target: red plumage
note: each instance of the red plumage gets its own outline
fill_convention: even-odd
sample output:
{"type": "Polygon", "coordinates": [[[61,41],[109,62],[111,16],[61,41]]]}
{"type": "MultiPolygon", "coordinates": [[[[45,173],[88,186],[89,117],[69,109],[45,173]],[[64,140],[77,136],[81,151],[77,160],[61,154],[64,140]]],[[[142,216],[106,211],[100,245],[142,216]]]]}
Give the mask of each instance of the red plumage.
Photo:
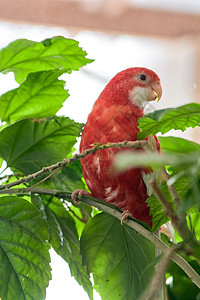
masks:
{"type": "MultiPolygon", "coordinates": [[[[138,128],[138,119],[143,116],[143,102],[154,100],[161,97],[161,92],[160,79],[153,71],[143,68],[131,68],[117,74],[107,85],[95,103],[89,116],[82,135],[80,147],[80,152],[92,147],[95,143],[121,142],[126,140],[133,141],[137,140],[138,128]]],[[[145,202],[148,197],[147,193],[147,189],[142,177],[143,168],[135,168],[118,175],[114,175],[111,171],[111,165],[115,154],[120,151],[127,151],[127,148],[109,148],[111,149],[100,150],[81,159],[81,164],[84,177],[93,197],[106,201],[121,208],[123,211],[127,210],[137,219],[141,220],[151,226],[151,217],[149,214],[149,209],[145,202]]],[[[155,136],[158,150],[160,149],[158,141],[155,136]]]]}

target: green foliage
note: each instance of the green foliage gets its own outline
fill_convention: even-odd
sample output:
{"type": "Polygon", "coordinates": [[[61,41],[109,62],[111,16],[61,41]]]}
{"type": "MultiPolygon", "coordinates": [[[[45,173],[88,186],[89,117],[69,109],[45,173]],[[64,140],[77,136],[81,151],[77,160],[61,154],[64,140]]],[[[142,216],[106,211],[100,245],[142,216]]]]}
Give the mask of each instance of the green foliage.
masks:
{"type": "Polygon", "coordinates": [[[61,108],[63,103],[69,95],[67,91],[64,88],[64,81],[58,80],[58,76],[62,75],[63,71],[57,70],[53,70],[49,71],[45,71],[33,73],[29,74],[27,78],[19,87],[4,94],[0,98],[0,108],[1,106],[0,116],[1,120],[10,123],[12,123],[16,121],[27,117],[32,118],[38,119],[42,118],[53,117],[57,111],[61,108]]]}
{"type": "Polygon", "coordinates": [[[92,285],[88,277],[88,275],[85,269],[82,265],[82,259],[80,253],[80,245],[74,219],[70,215],[68,211],[67,212],[60,200],[48,196],[44,197],[41,205],[44,209],[45,214],[48,225],[49,235],[49,242],[54,249],[69,265],[70,270],[72,276],[74,276],[78,283],[82,285],[88,294],[91,300],[92,298],[92,285]]]}
{"type": "Polygon", "coordinates": [[[56,117],[55,119],[44,121],[39,121],[32,119],[23,119],[3,129],[0,133],[0,156],[7,162],[7,166],[19,171],[27,175],[39,170],[44,166],[53,164],[63,159],[70,151],[81,131],[82,124],[76,123],[68,118],[64,117],[56,117]]]}
{"type": "MultiPolygon", "coordinates": [[[[16,196],[10,196],[6,189],[0,196],[0,296],[2,300],[24,299],[44,300],[46,289],[51,278],[49,250],[50,246],[68,263],[71,274],[86,291],[89,299],[93,299],[93,287],[98,290],[103,300],[115,299],[138,299],[149,284],[154,272],[156,262],[154,245],[126,225],[121,226],[120,222],[113,217],[95,210],[83,203],[75,207],[71,200],[71,192],[77,189],[87,189],[82,173],[80,161],[76,161],[39,184],[36,192],[27,194],[23,189],[8,191],[16,196]],[[94,287],[90,280],[90,273],[93,273],[94,287]]],[[[0,128],[0,165],[6,164],[7,172],[2,174],[2,184],[10,183],[58,162],[66,158],[70,158],[76,150],[74,146],[81,133],[83,125],[72,120],[65,116],[59,117],[56,114],[70,94],[65,88],[65,82],[58,78],[64,73],[70,73],[93,61],[85,57],[87,53],[80,48],[77,41],[59,36],[39,42],[19,39],[13,42],[0,51],[0,69],[2,73],[14,72],[16,81],[20,84],[17,88],[0,96],[0,117],[3,124],[0,128]]],[[[164,154],[160,156],[141,153],[119,156],[116,164],[122,170],[134,166],[153,167],[155,177],[159,177],[159,170],[165,166],[171,176],[169,184],[173,183],[181,200],[177,215],[186,215],[188,226],[193,236],[198,240],[200,235],[199,209],[200,205],[199,195],[200,191],[200,148],[199,144],[178,138],[160,136],[159,140],[164,154]]],[[[182,129],[198,126],[200,121],[200,105],[193,103],[181,107],[157,111],[141,118],[139,124],[141,131],[137,137],[141,139],[158,132],[165,133],[172,129],[182,129]]],[[[174,278],[173,284],[168,287],[170,299],[186,299],[185,295],[189,296],[182,287],[185,283],[192,296],[196,297],[197,291],[195,287],[182,271],[177,273],[173,263],[167,272],[174,278]]],[[[163,208],[155,196],[151,195],[147,200],[153,223],[153,232],[168,220],[163,208]]],[[[173,199],[165,182],[161,182],[160,187],[162,192],[174,207],[173,199]]],[[[40,181],[41,177],[23,184],[19,188],[29,188],[40,181]]],[[[183,241],[176,231],[174,243],[183,241]]],[[[190,257],[196,270],[196,260],[191,253],[190,257]]],[[[102,201],[92,199],[98,203],[102,201]]]]}
{"type": "MultiPolygon", "coordinates": [[[[200,295],[198,287],[195,286],[191,281],[185,274],[175,263],[171,262],[168,269],[168,276],[172,276],[172,281],[168,286],[169,299],[176,300],[186,300],[191,299],[198,300],[200,295]]],[[[185,257],[185,258],[198,274],[200,274],[200,269],[199,265],[195,260],[191,260],[185,257]]]]}
{"type": "Polygon", "coordinates": [[[197,240],[200,241],[200,212],[194,212],[190,213],[187,217],[187,220],[188,226],[193,233],[197,240]]]}
{"type": "Polygon", "coordinates": [[[93,273],[95,284],[103,300],[104,299],[110,300],[115,299],[138,299],[150,282],[154,271],[154,266],[149,264],[155,259],[155,248],[151,243],[129,227],[125,225],[121,226],[120,221],[104,213],[102,213],[97,215],[87,223],[81,238],[81,250],[83,257],[83,262],[87,267],[89,272],[93,273]]]}
{"type": "Polygon", "coordinates": [[[161,146],[162,151],[166,154],[167,153],[175,152],[176,154],[179,153],[187,153],[191,152],[193,153],[196,151],[200,151],[200,145],[196,143],[182,138],[174,137],[170,136],[166,137],[159,136],[159,142],[161,146]]]}
{"type": "Polygon", "coordinates": [[[187,168],[189,168],[196,163],[200,155],[200,151],[195,151],[197,152],[190,153],[190,155],[186,155],[181,153],[180,152],[178,157],[176,153],[169,153],[162,156],[161,155],[157,153],[153,153],[153,152],[149,154],[145,153],[139,153],[135,152],[131,153],[127,151],[128,152],[121,153],[116,156],[115,161],[115,167],[121,172],[122,172],[127,169],[129,169],[133,167],[145,167],[145,166],[154,168],[155,169],[159,169],[168,165],[179,167],[184,165],[187,168]]]}
{"type": "MultiPolygon", "coordinates": [[[[147,204],[150,208],[150,213],[152,216],[152,223],[153,221],[152,231],[155,232],[164,224],[169,221],[169,218],[167,217],[161,204],[154,195],[153,193],[147,200],[147,204]]],[[[187,179],[185,178],[181,178],[175,183],[175,187],[178,194],[181,199],[185,198],[184,197],[184,195],[189,189],[189,184],[187,179]]],[[[167,186],[165,182],[163,182],[160,187],[162,192],[168,200],[169,201],[173,204],[173,201],[170,194],[167,186]]]]}
{"type": "MultiPolygon", "coordinates": [[[[115,167],[122,171],[123,171],[134,166],[139,167],[152,167],[158,175],[160,168],[167,167],[171,175],[171,179],[170,182],[174,184],[177,192],[182,201],[178,212],[180,213],[191,212],[191,209],[198,209],[200,206],[199,195],[200,183],[193,179],[193,177],[198,178],[199,176],[199,169],[200,145],[196,143],[180,138],[170,136],[168,137],[159,137],[159,141],[163,152],[162,156],[158,154],[154,153],[147,154],[143,153],[120,153],[116,158],[115,163],[115,167]]],[[[152,229],[154,233],[160,226],[169,220],[164,211],[163,207],[153,194],[147,199],[147,203],[150,208],[150,213],[152,216],[153,225],[152,229]]],[[[163,182],[160,187],[162,192],[168,200],[173,204],[173,202],[168,188],[165,182],[163,182]]],[[[154,177],[153,172],[151,177],[154,177]]]]}
{"type": "MultiPolygon", "coordinates": [[[[82,130],[83,124],[77,123],[67,117],[56,117],[55,115],[69,95],[64,86],[65,82],[57,78],[65,72],[71,72],[92,61],[86,58],[86,53],[78,46],[78,42],[64,37],[56,37],[40,43],[26,40],[16,40],[0,51],[0,68],[3,73],[14,71],[17,82],[22,84],[19,87],[4,94],[0,98],[0,114],[1,120],[7,123],[0,128],[0,160],[2,165],[4,159],[7,166],[22,177],[37,171],[43,167],[56,163],[64,158],[73,154],[75,144],[82,130]]],[[[68,262],[72,274],[83,287],[92,300],[92,286],[88,275],[81,262],[80,245],[76,227],[76,217],[68,212],[59,199],[32,195],[30,204],[30,197],[20,195],[20,198],[15,196],[0,197],[0,249],[1,271],[0,298],[4,300],[16,299],[35,299],[39,300],[45,298],[45,291],[51,277],[50,269],[49,244],[68,262]]],[[[84,188],[85,184],[82,180],[82,175],[80,163],[76,162],[65,169],[41,186],[41,188],[58,189],[72,191],[77,187],[84,188]]],[[[7,181],[15,181],[16,177],[11,175],[7,181]]],[[[81,207],[80,212],[85,208],[81,207]]]]}
{"type": "MultiPolygon", "coordinates": [[[[161,183],[159,187],[162,193],[175,209],[174,203],[168,187],[159,174],[159,170],[166,168],[171,176],[168,185],[173,184],[181,201],[176,213],[180,219],[185,215],[188,226],[193,236],[193,241],[200,241],[199,228],[199,223],[200,217],[199,213],[200,207],[200,201],[199,197],[200,191],[200,145],[196,143],[180,138],[170,136],[166,137],[160,136],[159,141],[164,155],[157,153],[144,153],[140,152],[126,153],[120,153],[116,158],[115,163],[115,167],[121,172],[132,167],[153,168],[154,172],[150,174],[149,179],[156,177],[160,179],[161,183]]],[[[157,111],[140,119],[139,124],[141,131],[138,135],[138,139],[142,139],[151,134],[155,134],[159,132],[165,133],[172,129],[179,129],[184,130],[188,127],[194,127],[199,125],[200,119],[200,105],[194,103],[174,109],[169,109],[157,111]]],[[[168,286],[170,299],[188,299],[189,295],[195,295],[193,299],[198,299],[198,289],[183,272],[176,273],[172,271],[171,275],[174,283],[168,286]],[[186,290],[181,287],[185,284],[186,290]]],[[[163,206],[153,193],[147,200],[147,205],[149,206],[153,224],[152,231],[156,232],[162,224],[166,223],[169,219],[166,215],[163,206]]],[[[194,256],[198,259],[200,252],[200,248],[198,243],[198,247],[194,246],[194,256]]],[[[182,242],[183,240],[175,230],[174,242],[182,242]]],[[[193,258],[196,263],[197,261],[193,258]]]]}
{"type": "Polygon", "coordinates": [[[64,169],[59,172],[56,176],[51,177],[47,180],[40,184],[40,187],[49,188],[58,190],[63,191],[73,192],[77,189],[84,189],[82,190],[88,189],[83,181],[82,172],[81,168],[80,161],[75,162],[69,165],[64,169]]]}
{"type": "Polygon", "coordinates": [[[22,83],[29,73],[41,71],[45,71],[57,69],[64,70],[69,73],[73,70],[77,70],[81,67],[88,63],[93,62],[85,57],[87,53],[78,46],[78,42],[72,39],[67,39],[61,36],[60,36],[40,42],[36,42],[24,39],[20,39],[15,41],[11,43],[5,48],[0,51],[0,71],[3,73],[14,72],[16,81],[19,83],[22,83]]]}
{"type": "Polygon", "coordinates": [[[51,278],[50,267],[50,257],[48,251],[50,247],[46,241],[48,238],[48,226],[46,221],[38,214],[38,210],[32,204],[25,200],[15,196],[7,196],[3,197],[0,197],[0,262],[1,266],[0,271],[0,295],[1,299],[45,299],[45,290],[51,278]]]}
{"type": "Polygon", "coordinates": [[[199,126],[200,120],[200,104],[195,103],[191,103],[177,108],[172,108],[160,110],[148,114],[142,117],[139,121],[139,127],[141,130],[138,135],[138,139],[143,139],[151,134],[156,135],[159,131],[163,134],[173,129],[185,131],[189,127],[193,127],[199,126]]]}

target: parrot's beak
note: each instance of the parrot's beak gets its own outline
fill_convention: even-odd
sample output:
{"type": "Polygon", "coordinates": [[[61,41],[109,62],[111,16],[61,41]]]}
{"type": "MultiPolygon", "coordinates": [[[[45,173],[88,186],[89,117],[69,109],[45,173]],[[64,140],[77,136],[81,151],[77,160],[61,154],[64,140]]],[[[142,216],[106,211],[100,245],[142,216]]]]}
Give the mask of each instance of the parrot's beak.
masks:
{"type": "Polygon", "coordinates": [[[159,101],[162,95],[162,88],[159,81],[157,81],[152,84],[151,85],[151,91],[148,98],[148,101],[153,101],[157,99],[157,101],[159,101]]]}

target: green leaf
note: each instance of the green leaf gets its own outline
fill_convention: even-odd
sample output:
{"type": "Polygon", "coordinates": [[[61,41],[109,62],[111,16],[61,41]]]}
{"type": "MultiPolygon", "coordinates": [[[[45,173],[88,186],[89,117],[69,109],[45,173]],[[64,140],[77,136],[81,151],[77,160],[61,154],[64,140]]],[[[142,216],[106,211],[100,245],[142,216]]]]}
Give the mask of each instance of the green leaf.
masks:
{"type": "Polygon", "coordinates": [[[126,151],[124,151],[118,154],[117,154],[114,161],[114,165],[117,170],[121,172],[123,172],[134,167],[152,167],[158,169],[167,165],[176,166],[180,166],[184,168],[188,167],[189,168],[190,168],[198,163],[200,156],[200,151],[192,152],[184,154],[185,153],[169,153],[162,155],[161,155],[157,153],[141,153],[126,151]]]}
{"type": "Polygon", "coordinates": [[[34,206],[38,209],[40,213],[42,218],[46,221],[47,221],[47,219],[45,211],[45,207],[40,196],[35,194],[31,193],[31,201],[34,206]]]}
{"type": "Polygon", "coordinates": [[[84,57],[88,54],[78,46],[78,42],[72,39],[67,39],[61,36],[58,36],[51,39],[47,39],[41,42],[35,42],[30,40],[22,39],[17,40],[11,43],[0,51],[0,72],[4,73],[13,72],[15,73],[15,78],[18,83],[22,83],[29,73],[33,72],[50,70],[57,69],[68,71],[69,73],[73,70],[77,70],[81,67],[93,61],[84,57]]]}
{"type": "Polygon", "coordinates": [[[78,283],[83,286],[83,287],[88,294],[89,298],[93,300],[93,290],[92,285],[89,279],[89,275],[87,274],[86,269],[82,264],[82,258],[80,254],[80,244],[78,236],[76,229],[74,220],[66,210],[61,202],[56,198],[52,198],[45,196],[47,197],[43,197],[45,206],[45,211],[47,220],[49,227],[49,234],[50,238],[49,242],[54,249],[69,265],[70,270],[72,276],[74,276],[78,283]]]}
{"type": "Polygon", "coordinates": [[[0,167],[1,169],[3,162],[3,160],[0,156],[0,167]]]}
{"type": "Polygon", "coordinates": [[[185,194],[180,206],[178,209],[178,213],[183,214],[185,214],[185,212],[189,213],[200,210],[200,201],[199,197],[200,189],[200,179],[198,178],[197,178],[196,174],[188,174],[188,180],[190,188],[189,188],[185,194]]]}
{"type": "Polygon", "coordinates": [[[67,91],[64,88],[64,81],[58,79],[58,77],[64,72],[59,70],[53,70],[51,71],[46,71],[33,73],[29,74],[27,78],[19,87],[4,94],[0,98],[0,116],[1,120],[12,123],[18,120],[28,117],[39,119],[41,118],[54,116],[58,110],[62,107],[62,104],[69,95],[67,91]]]}
{"type": "MultiPolygon", "coordinates": [[[[68,201],[72,201],[70,193],[71,191],[71,193],[78,189],[87,190],[87,188],[84,181],[83,182],[83,177],[81,168],[80,161],[77,161],[69,165],[58,173],[41,183],[40,184],[40,188],[44,188],[56,190],[59,190],[60,192],[69,193],[69,197],[68,201]]],[[[69,210],[69,213],[75,221],[78,234],[80,237],[87,220],[91,215],[92,209],[85,204],[81,203],[77,205],[79,206],[74,207],[73,205],[70,206],[71,212],[69,210]],[[76,217],[74,215],[72,211],[81,219],[83,219],[83,221],[81,221],[76,217]]],[[[42,179],[39,178],[39,179],[35,181],[37,182],[42,179]]]]}
{"type": "Polygon", "coordinates": [[[189,229],[191,230],[198,241],[200,241],[200,212],[195,212],[197,213],[192,213],[187,216],[187,221],[189,229]]]}
{"type": "Polygon", "coordinates": [[[125,299],[138,299],[145,290],[149,283],[155,268],[151,264],[155,257],[155,249],[152,243],[151,243],[143,237],[139,235],[132,229],[126,225],[121,225],[119,220],[104,213],[102,213],[97,215],[87,223],[84,229],[81,240],[81,252],[83,256],[83,262],[87,267],[89,272],[93,273],[94,282],[98,289],[102,300],[125,299]]]}
{"type": "Polygon", "coordinates": [[[76,225],[77,232],[79,237],[81,237],[83,230],[88,220],[91,216],[92,210],[92,208],[83,203],[81,203],[77,206],[72,205],[71,204],[69,213],[74,220],[76,225]]]}
{"type": "MultiPolygon", "coordinates": [[[[147,204],[150,209],[150,214],[152,217],[152,231],[155,232],[164,224],[169,221],[169,219],[166,215],[163,207],[156,197],[152,194],[146,201],[147,204]]],[[[169,193],[166,183],[163,183],[160,188],[161,188],[162,193],[165,195],[170,203],[173,204],[173,202],[169,193]]]]}
{"type": "MultiPolygon", "coordinates": [[[[185,300],[191,299],[198,300],[199,300],[199,289],[191,280],[181,268],[173,262],[171,260],[168,269],[168,271],[172,277],[172,283],[168,285],[168,293],[170,298],[168,299],[180,300],[178,299],[185,300]]],[[[187,261],[197,273],[200,274],[200,268],[198,262],[194,260],[187,261]]],[[[184,257],[185,260],[188,260],[188,257],[184,257]]]]}
{"type": "MultiPolygon", "coordinates": [[[[165,214],[163,207],[154,195],[152,194],[146,201],[148,206],[150,207],[150,215],[152,215],[152,223],[153,223],[152,227],[152,231],[155,232],[160,228],[160,226],[169,221],[169,219],[165,214]]],[[[190,187],[189,188],[188,180],[185,178],[181,178],[174,184],[177,192],[180,197],[184,199],[184,196],[187,192],[190,187]]],[[[160,187],[161,191],[173,206],[173,202],[167,186],[165,182],[164,181],[160,187]]]]}
{"type": "Polygon", "coordinates": [[[5,197],[0,197],[0,262],[1,266],[0,271],[0,298],[3,300],[24,299],[45,299],[45,291],[51,278],[50,267],[49,245],[46,241],[48,238],[47,224],[41,217],[37,209],[32,204],[21,198],[14,196],[7,196],[5,197]]]}
{"type": "Polygon", "coordinates": [[[200,122],[200,104],[195,103],[191,103],[177,108],[173,108],[155,111],[155,112],[148,114],[139,119],[139,127],[141,131],[138,134],[137,139],[143,139],[151,134],[156,135],[159,131],[163,134],[171,130],[172,129],[185,131],[189,127],[195,128],[193,127],[199,126],[200,122]]]}
{"type": "MultiPolygon", "coordinates": [[[[184,175],[187,176],[188,180],[188,184],[195,183],[200,178],[198,160],[199,162],[198,155],[198,154],[200,150],[200,145],[194,142],[184,139],[176,137],[170,136],[167,137],[159,137],[159,141],[163,152],[165,153],[163,154],[174,154],[181,158],[182,158],[183,153],[187,155],[183,157],[183,163],[181,167],[181,163],[178,168],[174,166],[167,166],[168,171],[171,176],[170,183],[174,183],[176,180],[184,175]],[[194,157],[194,159],[190,167],[192,168],[185,168],[185,159],[186,157],[186,162],[188,157],[194,157]]],[[[194,190],[196,189],[195,187],[194,190]]]]}
{"type": "Polygon", "coordinates": [[[134,167],[150,167],[159,168],[164,166],[170,162],[171,162],[170,158],[171,157],[167,155],[163,156],[157,153],[141,153],[126,151],[122,151],[124,152],[118,153],[115,157],[114,162],[114,166],[118,172],[123,172],[134,167]]]}
{"type": "Polygon", "coordinates": [[[177,153],[186,153],[191,152],[200,151],[200,145],[196,143],[182,138],[170,136],[166,137],[163,137],[159,136],[158,138],[162,150],[165,154],[168,153],[176,152],[177,153]]]}
{"type": "Polygon", "coordinates": [[[81,168],[80,161],[76,161],[76,162],[69,165],[58,173],[51,177],[47,180],[40,184],[40,187],[49,188],[58,190],[66,192],[73,192],[77,189],[79,189],[86,190],[86,186],[82,179],[83,177],[81,168]]]}
{"type": "Polygon", "coordinates": [[[68,118],[62,117],[56,117],[58,118],[48,121],[39,122],[27,119],[19,121],[7,127],[0,132],[0,155],[7,163],[8,167],[11,167],[26,174],[29,174],[39,170],[44,166],[50,165],[62,160],[70,152],[72,147],[76,141],[76,137],[80,135],[82,124],[76,123],[68,118]]]}

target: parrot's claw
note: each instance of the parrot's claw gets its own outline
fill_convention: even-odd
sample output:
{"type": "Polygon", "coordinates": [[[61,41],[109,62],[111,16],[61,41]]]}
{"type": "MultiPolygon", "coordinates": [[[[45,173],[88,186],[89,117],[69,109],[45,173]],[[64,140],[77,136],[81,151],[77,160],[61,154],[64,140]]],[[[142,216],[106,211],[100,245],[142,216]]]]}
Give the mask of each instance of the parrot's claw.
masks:
{"type": "Polygon", "coordinates": [[[129,217],[133,217],[131,213],[130,214],[129,210],[126,210],[122,213],[121,218],[121,224],[122,226],[124,222],[127,221],[128,216],[129,217]]]}
{"type": "Polygon", "coordinates": [[[91,196],[91,194],[87,191],[80,189],[75,190],[72,194],[71,197],[73,201],[73,203],[75,206],[79,204],[81,202],[76,199],[76,197],[77,195],[79,199],[84,195],[91,196]]]}

